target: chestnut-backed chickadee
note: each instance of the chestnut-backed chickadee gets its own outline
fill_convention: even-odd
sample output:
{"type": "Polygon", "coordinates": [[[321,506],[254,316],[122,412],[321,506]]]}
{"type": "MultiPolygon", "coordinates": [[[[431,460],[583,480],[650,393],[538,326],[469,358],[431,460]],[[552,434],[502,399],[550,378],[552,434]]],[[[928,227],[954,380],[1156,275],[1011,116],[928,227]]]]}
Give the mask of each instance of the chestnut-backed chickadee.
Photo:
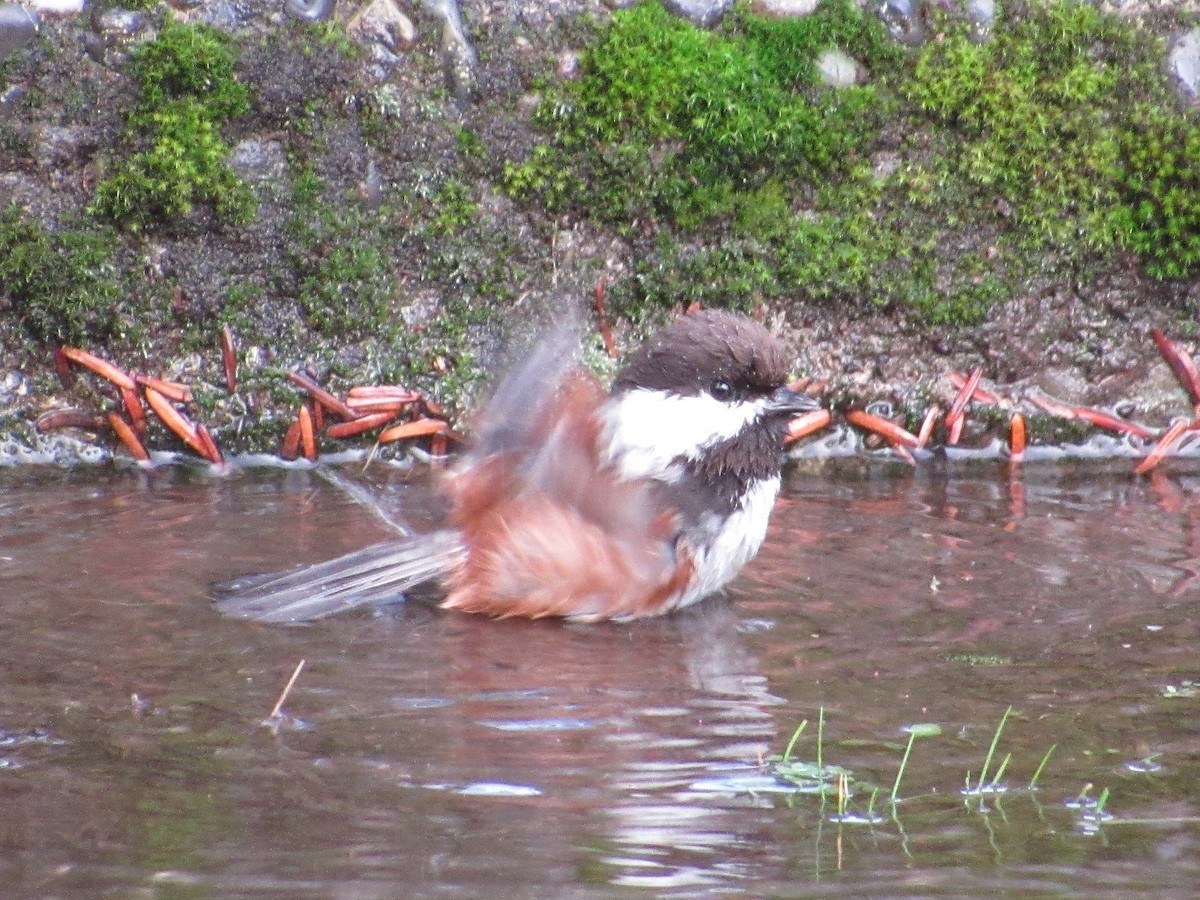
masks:
{"type": "Polygon", "coordinates": [[[583,621],[636,619],[682,608],[725,586],[759,550],[779,488],[784,440],[790,418],[816,407],[810,398],[787,389],[787,359],[778,341],[757,322],[728,312],[702,311],[680,317],[630,357],[607,395],[593,378],[577,368],[563,338],[543,340],[500,385],[475,425],[475,447],[449,472],[444,485],[449,501],[449,523],[444,529],[380,543],[333,560],[274,575],[241,579],[221,588],[219,606],[225,613],[267,622],[303,622],[357,607],[395,602],[405,590],[434,580],[447,590],[442,607],[497,616],[560,617],[583,621]]]}

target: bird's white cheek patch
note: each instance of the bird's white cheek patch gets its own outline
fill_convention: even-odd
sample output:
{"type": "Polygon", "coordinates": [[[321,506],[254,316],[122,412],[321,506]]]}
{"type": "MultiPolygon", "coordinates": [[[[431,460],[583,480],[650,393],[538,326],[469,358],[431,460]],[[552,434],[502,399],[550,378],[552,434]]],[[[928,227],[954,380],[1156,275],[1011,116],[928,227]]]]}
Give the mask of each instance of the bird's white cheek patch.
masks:
{"type": "Polygon", "coordinates": [[[678,476],[677,458],[695,458],[704,448],[733,437],[761,415],[766,401],[722,402],[705,393],[693,396],[682,396],[661,391],[635,389],[609,400],[603,412],[609,459],[617,464],[623,476],[629,478],[646,477],[669,481],[678,476]]]}

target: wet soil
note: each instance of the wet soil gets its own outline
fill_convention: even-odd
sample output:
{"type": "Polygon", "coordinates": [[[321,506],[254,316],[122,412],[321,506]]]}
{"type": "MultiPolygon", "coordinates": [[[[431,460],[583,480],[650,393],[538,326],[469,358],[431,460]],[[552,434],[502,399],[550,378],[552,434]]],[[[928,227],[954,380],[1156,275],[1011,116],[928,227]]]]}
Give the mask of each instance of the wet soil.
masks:
{"type": "MultiPolygon", "coordinates": [[[[1147,480],[1107,463],[932,463],[919,469],[855,459],[793,465],[765,549],[727,594],[680,615],[625,627],[506,622],[443,613],[421,602],[301,628],[266,627],[217,617],[206,594],[211,581],[333,556],[387,535],[379,516],[312,470],[238,468],[224,477],[173,466],[151,474],[107,466],[76,472],[0,472],[0,675],[6,687],[0,706],[0,879],[15,896],[188,893],[228,896],[968,896],[1013,892],[1072,897],[1187,896],[1200,880],[1200,671],[1196,606],[1200,591],[1200,470],[1183,461],[1147,480]],[[771,761],[805,719],[792,760],[845,768],[852,794],[840,818],[836,797],[796,793],[772,775],[771,761]],[[977,779],[997,725],[1011,706],[988,776],[1012,753],[993,794],[963,796],[965,778],[977,779]],[[888,802],[910,724],[939,724],[942,734],[916,740],[893,806],[888,802]],[[307,661],[279,719],[262,724],[299,660],[307,661]],[[1032,792],[1027,786],[1050,746],[1056,747],[1032,792]],[[1102,815],[1085,807],[1108,791],[1102,815]]],[[[423,476],[381,466],[342,477],[370,489],[385,509],[419,524],[430,507],[423,476]]]]}

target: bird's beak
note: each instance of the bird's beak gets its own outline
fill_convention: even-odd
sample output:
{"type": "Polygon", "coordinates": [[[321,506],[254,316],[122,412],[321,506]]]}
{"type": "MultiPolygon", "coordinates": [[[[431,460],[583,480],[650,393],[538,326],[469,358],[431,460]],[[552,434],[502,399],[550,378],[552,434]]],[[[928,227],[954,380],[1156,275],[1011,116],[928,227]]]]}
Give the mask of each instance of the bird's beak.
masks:
{"type": "Polygon", "coordinates": [[[821,409],[819,403],[812,397],[805,393],[793,390],[787,386],[783,386],[771,395],[768,405],[769,412],[773,414],[792,416],[821,409]]]}

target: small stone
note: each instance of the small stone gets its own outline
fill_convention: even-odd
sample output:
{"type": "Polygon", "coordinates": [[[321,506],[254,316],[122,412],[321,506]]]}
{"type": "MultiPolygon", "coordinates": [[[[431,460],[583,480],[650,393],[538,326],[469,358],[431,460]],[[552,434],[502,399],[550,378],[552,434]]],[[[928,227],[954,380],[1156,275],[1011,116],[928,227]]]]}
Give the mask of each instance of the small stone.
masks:
{"type": "Polygon", "coordinates": [[[872,11],[884,24],[895,39],[909,46],[918,46],[924,42],[926,38],[924,26],[922,21],[919,0],[873,0],[872,11]]]}
{"type": "Polygon", "coordinates": [[[26,6],[35,11],[47,16],[57,16],[68,17],[78,15],[84,8],[84,0],[27,0],[26,6]]]}
{"type": "Polygon", "coordinates": [[[733,6],[734,0],[662,0],[663,8],[694,25],[701,28],[708,28],[718,23],[733,6]]]}
{"type": "Polygon", "coordinates": [[[381,206],[385,192],[383,180],[379,173],[378,168],[374,160],[369,160],[365,177],[358,183],[357,190],[360,203],[364,209],[375,210],[381,206]]]}
{"type": "Polygon", "coordinates": [[[901,164],[901,157],[899,153],[893,152],[881,152],[872,157],[872,175],[878,181],[886,180],[898,170],[901,164]]]}
{"type": "Polygon", "coordinates": [[[819,0],[752,0],[750,7],[752,12],[765,17],[784,18],[790,18],[807,16],[814,12],[819,4],[819,0]]]}
{"type": "Polygon", "coordinates": [[[971,39],[977,43],[981,43],[989,39],[991,35],[996,13],[994,0],[965,0],[965,10],[970,26],[971,39]]]}
{"type": "Polygon", "coordinates": [[[415,26],[409,17],[397,7],[395,0],[370,0],[347,22],[347,30],[372,52],[377,61],[392,64],[397,63],[400,58],[399,54],[410,49],[414,45],[416,38],[415,26]]]}
{"type": "Polygon", "coordinates": [[[99,63],[115,70],[127,63],[129,50],[139,33],[146,28],[147,18],[143,13],[115,8],[95,8],[90,16],[88,33],[84,35],[85,47],[89,55],[99,63]]]}
{"type": "Polygon", "coordinates": [[[570,50],[564,50],[559,54],[556,69],[558,76],[565,80],[574,80],[579,77],[580,67],[580,58],[577,52],[570,50]]]}
{"type": "Polygon", "coordinates": [[[859,67],[856,61],[842,51],[835,48],[831,48],[823,52],[816,61],[817,68],[821,75],[822,83],[832,87],[844,87],[854,85],[859,80],[859,67]]]}
{"type": "Polygon", "coordinates": [[[235,0],[210,0],[197,8],[190,21],[202,23],[227,33],[232,33],[245,27],[251,18],[247,10],[235,0]]]}
{"type": "Polygon", "coordinates": [[[145,16],[139,12],[114,8],[109,8],[97,12],[90,18],[90,26],[92,31],[106,38],[115,39],[127,38],[137,33],[144,24],[145,16]]]}
{"type": "Polygon", "coordinates": [[[1200,28],[1194,28],[1182,35],[1170,50],[1168,60],[1171,72],[1175,75],[1184,91],[1190,96],[1194,97],[1200,94],[1200,28]]]}
{"type": "Polygon", "coordinates": [[[38,17],[23,6],[16,4],[0,4],[0,61],[4,60],[10,53],[23,47],[30,43],[38,31],[39,23],[38,17]]]}
{"type": "Polygon", "coordinates": [[[281,142],[274,140],[262,140],[251,138],[241,142],[234,147],[229,159],[229,165],[237,174],[248,181],[265,182],[278,182],[284,178],[288,169],[287,154],[281,142]]]}
{"type": "Polygon", "coordinates": [[[97,136],[92,129],[84,126],[64,126],[46,125],[37,132],[37,139],[33,148],[33,155],[39,167],[44,170],[51,170],[77,160],[98,146],[97,136]]]}
{"type": "Polygon", "coordinates": [[[424,6],[431,12],[439,16],[443,20],[442,39],[442,63],[448,87],[459,102],[466,102],[475,96],[478,65],[478,58],[463,26],[457,0],[423,0],[424,6]]]}
{"type": "Polygon", "coordinates": [[[312,22],[325,21],[332,16],[337,0],[285,0],[284,7],[291,16],[312,22]]]}
{"type": "Polygon", "coordinates": [[[11,403],[15,398],[26,396],[28,392],[28,384],[19,371],[9,370],[0,379],[0,400],[11,403]]]}

